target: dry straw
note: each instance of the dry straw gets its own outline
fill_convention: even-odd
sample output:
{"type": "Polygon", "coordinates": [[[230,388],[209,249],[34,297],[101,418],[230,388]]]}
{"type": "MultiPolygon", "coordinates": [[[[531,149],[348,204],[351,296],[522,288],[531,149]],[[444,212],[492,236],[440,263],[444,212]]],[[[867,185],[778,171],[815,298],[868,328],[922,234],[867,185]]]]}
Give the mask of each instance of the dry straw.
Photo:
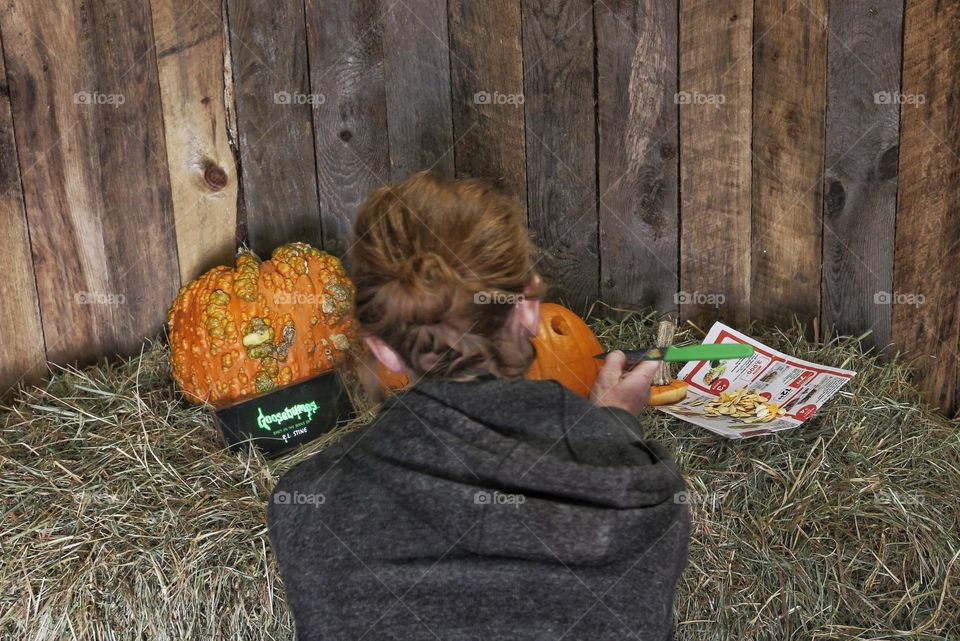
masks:
{"type": "MultiPolygon", "coordinates": [[[[292,626],[265,530],[266,499],[277,478],[288,467],[369,420],[371,411],[291,456],[271,463],[253,454],[236,455],[223,450],[208,412],[185,404],[172,389],[163,344],[151,344],[138,357],[119,364],[61,371],[41,387],[23,390],[0,410],[0,483],[4,515],[0,532],[0,638],[61,639],[292,639],[292,626]]],[[[863,353],[855,340],[838,340],[826,345],[807,342],[797,330],[767,332],[753,333],[776,348],[813,361],[854,369],[860,374],[800,431],[733,443],[654,411],[647,416],[648,434],[676,453],[687,479],[694,522],[690,561],[677,595],[678,639],[960,639],[960,512],[960,427],[920,401],[904,369],[863,353]]],[[[631,314],[619,322],[595,320],[594,327],[607,347],[652,345],[656,317],[631,314]]],[[[678,335],[678,341],[698,339],[689,328],[678,335]]]]}

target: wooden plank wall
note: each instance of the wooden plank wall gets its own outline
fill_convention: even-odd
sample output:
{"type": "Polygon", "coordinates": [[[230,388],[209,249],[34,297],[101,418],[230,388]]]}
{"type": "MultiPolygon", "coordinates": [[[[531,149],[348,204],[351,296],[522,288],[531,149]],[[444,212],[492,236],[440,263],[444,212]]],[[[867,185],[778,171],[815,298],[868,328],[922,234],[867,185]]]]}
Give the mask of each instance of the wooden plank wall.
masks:
{"type": "Polygon", "coordinates": [[[292,236],[320,246],[322,237],[313,145],[312,105],[321,99],[310,85],[304,3],[300,0],[227,0],[230,45],[239,137],[239,162],[242,168],[242,184],[248,245],[256,252],[267,253],[292,236]]]}
{"type": "Polygon", "coordinates": [[[523,64],[521,42],[521,13],[520,0],[489,0],[483,3],[472,0],[447,0],[448,18],[449,52],[455,171],[457,176],[485,176],[498,182],[527,208],[527,183],[525,161],[524,105],[516,99],[523,95],[523,64]]]}
{"type": "MultiPolygon", "coordinates": [[[[166,310],[180,283],[179,268],[155,49],[149,8],[137,0],[66,4],[47,2],[5,2],[0,18],[9,97],[46,354],[52,361],[69,362],[105,355],[138,351],[143,337],[161,333],[166,310]]],[[[31,313],[29,304],[21,312],[31,313]]]]}
{"type": "Polygon", "coordinates": [[[704,326],[717,319],[733,324],[799,322],[822,335],[871,333],[866,344],[911,358],[930,398],[952,414],[960,402],[960,291],[954,266],[960,258],[960,84],[957,79],[960,8],[938,0],[766,0],[603,0],[87,0],[0,0],[0,222],[4,230],[0,376],[2,388],[43,375],[45,359],[65,363],[135,352],[144,338],[161,333],[166,307],[181,284],[230,257],[240,242],[265,255],[285,240],[304,240],[346,257],[354,213],[371,190],[427,168],[446,175],[490,177],[516,197],[544,254],[540,267],[555,286],[555,296],[582,311],[599,299],[618,309],[652,307],[704,326]]]}
{"type": "MultiPolygon", "coordinates": [[[[547,278],[562,288],[566,302],[584,311],[598,296],[599,245],[597,233],[595,107],[592,98],[594,87],[592,4],[587,0],[523,0],[522,5],[523,85],[528,217],[529,227],[545,255],[544,271],[547,278]]],[[[510,103],[491,105],[496,110],[512,109],[510,103]]]]}
{"type": "Polygon", "coordinates": [[[751,231],[752,238],[750,300],[752,317],[776,324],[789,324],[794,316],[807,320],[819,314],[822,247],[821,176],[823,160],[826,74],[826,39],[825,0],[810,0],[802,3],[791,0],[768,0],[755,4],[753,50],[753,153],[751,231]]]}
{"type": "MultiPolygon", "coordinates": [[[[308,44],[311,58],[310,86],[322,98],[313,103],[314,138],[324,242],[328,250],[343,258],[348,254],[353,214],[370,191],[390,182],[387,112],[384,76],[384,21],[386,12],[400,14],[406,11],[403,4],[388,5],[377,0],[310,0],[306,3],[308,44]]],[[[403,41],[404,35],[394,29],[390,33],[403,41]]]]}
{"type": "Polygon", "coordinates": [[[680,186],[683,233],[680,239],[682,261],[679,298],[680,316],[704,324],[720,319],[743,327],[750,319],[752,156],[751,152],[753,52],[753,4],[751,0],[723,3],[707,0],[682,0],[680,19],[680,91],[679,95],[681,155],[681,182],[680,186]]]}
{"type": "Polygon", "coordinates": [[[823,186],[823,215],[822,318],[826,333],[854,334],[872,329],[875,346],[890,343],[892,314],[889,305],[879,304],[885,294],[893,291],[894,243],[898,178],[899,103],[893,98],[900,87],[900,67],[902,52],[903,2],[896,0],[872,3],[830,2],[829,10],[826,129],[823,186]]]}
{"type": "Polygon", "coordinates": [[[598,82],[598,187],[601,271],[600,294],[607,303],[620,307],[650,306],[666,311],[675,310],[679,276],[678,141],[677,5],[669,2],[637,3],[630,0],[619,0],[595,4],[598,82]]]}
{"type": "Polygon", "coordinates": [[[959,3],[921,0],[906,5],[903,52],[900,136],[898,204],[895,249],[893,298],[888,306],[893,309],[893,339],[898,347],[909,351],[930,398],[948,410],[957,410],[960,367],[960,300],[958,270],[960,263],[960,140],[960,75],[960,53],[956,47],[960,34],[960,7],[959,3]]]}
{"type": "Polygon", "coordinates": [[[228,134],[228,112],[224,97],[227,88],[224,71],[224,61],[227,45],[222,12],[191,0],[151,0],[152,16],[165,128],[166,150],[175,223],[181,282],[188,282],[212,267],[230,261],[235,250],[238,188],[237,169],[228,134]]]}
{"type": "Polygon", "coordinates": [[[3,302],[0,308],[0,344],[4,345],[3,358],[0,362],[0,385],[6,387],[24,380],[35,380],[41,375],[45,357],[45,350],[28,228],[25,214],[21,180],[4,61],[0,55],[0,226],[4,231],[7,248],[0,256],[0,268],[6,276],[0,283],[0,296],[3,302]]]}

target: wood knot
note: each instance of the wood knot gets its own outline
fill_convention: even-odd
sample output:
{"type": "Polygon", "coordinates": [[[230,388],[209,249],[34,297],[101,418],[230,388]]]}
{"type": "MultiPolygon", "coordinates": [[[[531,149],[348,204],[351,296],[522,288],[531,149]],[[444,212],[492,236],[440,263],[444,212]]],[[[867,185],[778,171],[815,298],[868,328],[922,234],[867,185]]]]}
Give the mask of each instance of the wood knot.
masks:
{"type": "Polygon", "coordinates": [[[878,175],[881,180],[888,181],[896,179],[898,175],[899,145],[894,144],[882,153],[878,163],[878,175]]]}
{"type": "Polygon", "coordinates": [[[210,163],[203,172],[204,180],[208,187],[215,191],[219,191],[225,188],[228,183],[228,177],[225,171],[218,165],[210,163]]]}
{"type": "Polygon", "coordinates": [[[846,196],[845,189],[841,181],[832,177],[828,179],[825,200],[827,215],[831,217],[837,217],[844,211],[846,196]]]}

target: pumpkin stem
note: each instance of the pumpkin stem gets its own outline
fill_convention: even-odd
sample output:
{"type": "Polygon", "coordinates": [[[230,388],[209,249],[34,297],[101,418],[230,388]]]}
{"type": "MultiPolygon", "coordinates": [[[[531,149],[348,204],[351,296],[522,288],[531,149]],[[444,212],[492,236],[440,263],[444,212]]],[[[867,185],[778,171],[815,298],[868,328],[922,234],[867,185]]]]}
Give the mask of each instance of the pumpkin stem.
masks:
{"type": "MultiPolygon", "coordinates": [[[[669,320],[659,322],[656,342],[656,346],[660,348],[665,348],[672,345],[676,329],[675,324],[669,320]]],[[[654,379],[654,385],[659,386],[668,385],[674,379],[671,364],[662,360],[654,379]]]]}

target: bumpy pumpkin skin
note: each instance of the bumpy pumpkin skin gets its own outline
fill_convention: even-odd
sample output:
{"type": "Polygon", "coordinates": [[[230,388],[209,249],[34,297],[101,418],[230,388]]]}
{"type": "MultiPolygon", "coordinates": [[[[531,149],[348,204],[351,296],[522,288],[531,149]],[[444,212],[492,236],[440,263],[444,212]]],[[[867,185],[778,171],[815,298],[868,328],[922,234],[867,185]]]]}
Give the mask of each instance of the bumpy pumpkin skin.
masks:
{"type": "Polygon", "coordinates": [[[206,402],[221,407],[322,373],[341,363],[357,345],[353,318],[354,288],[339,259],[304,243],[292,243],[277,248],[269,261],[262,262],[249,250],[239,251],[235,268],[219,265],[181,289],[168,313],[169,332],[174,379],[188,400],[199,403],[206,402]]]}
{"type": "Polygon", "coordinates": [[[533,342],[538,354],[526,377],[535,380],[557,380],[566,387],[580,395],[589,398],[601,361],[593,357],[604,351],[592,330],[580,317],[570,310],[560,305],[551,303],[542,303],[541,308],[541,317],[537,335],[533,342]]]}

